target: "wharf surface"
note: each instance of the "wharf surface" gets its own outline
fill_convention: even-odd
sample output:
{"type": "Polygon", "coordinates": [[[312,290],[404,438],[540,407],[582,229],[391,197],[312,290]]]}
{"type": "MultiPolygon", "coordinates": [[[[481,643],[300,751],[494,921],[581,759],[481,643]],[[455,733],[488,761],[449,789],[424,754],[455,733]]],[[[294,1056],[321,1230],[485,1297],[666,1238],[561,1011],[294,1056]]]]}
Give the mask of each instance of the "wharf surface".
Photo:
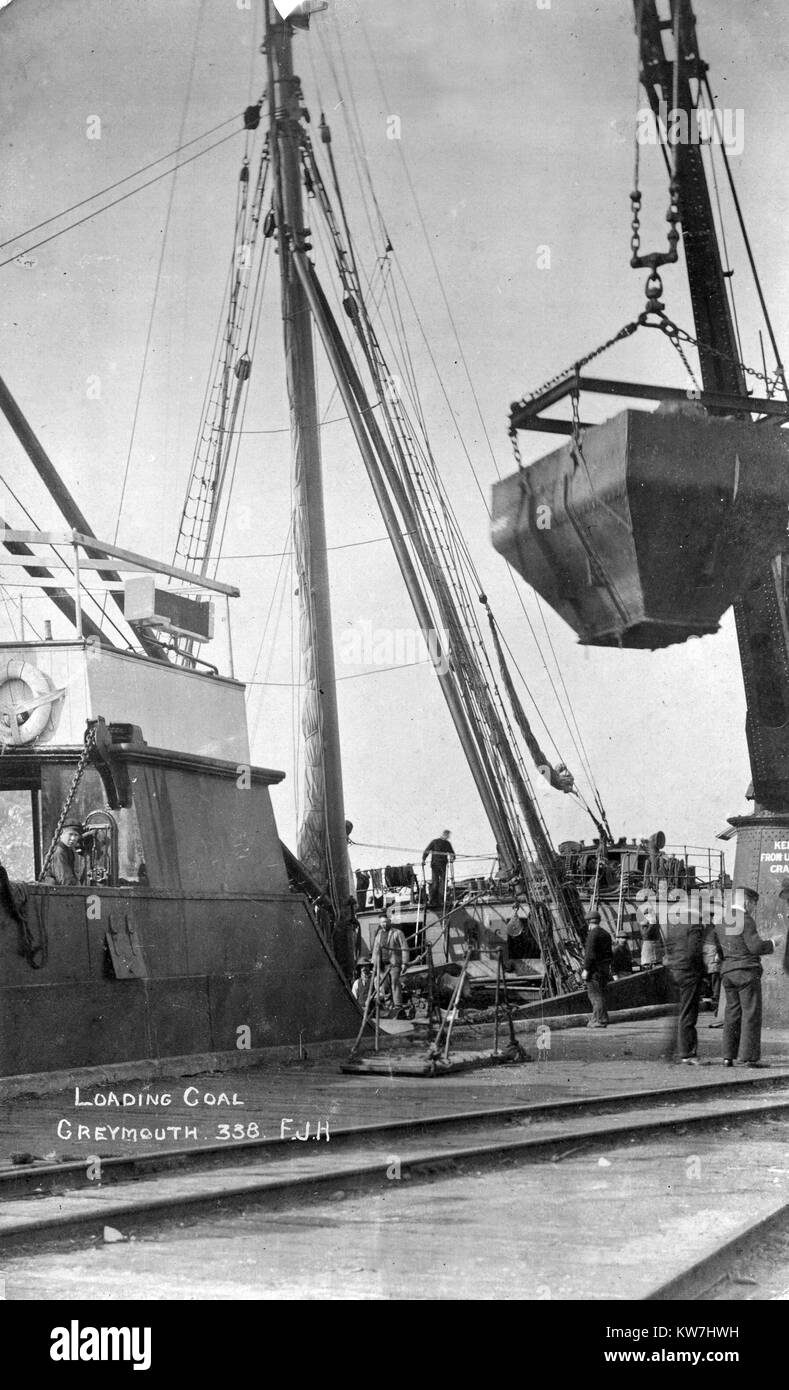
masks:
{"type": "MultiPolygon", "coordinates": [[[[154,1077],[142,1062],[135,1078],[127,1065],[115,1081],[109,1069],[70,1076],[59,1089],[36,1095],[17,1094],[0,1102],[0,1172],[22,1162],[54,1162],[157,1151],[172,1147],[189,1147],[248,1137],[286,1138],[298,1132],[315,1138],[318,1125],[336,1128],[519,1105],[609,1096],[726,1081],[746,1085],[757,1078],[789,1079],[789,1030],[763,1030],[763,1070],[724,1069],[721,1064],[722,1030],[710,1026],[714,1016],[702,1013],[699,1022],[699,1066],[678,1065],[673,1056],[674,1017],[642,1018],[612,1024],[608,1029],[560,1028],[541,1038],[551,1045],[537,1049],[534,1031],[517,1030],[530,1062],[490,1065],[432,1078],[342,1074],[339,1069],[349,1043],[307,1047],[307,1058],[281,1056],[250,1059],[250,1065],[169,1072],[160,1064],[154,1077]],[[135,1097],[132,1104],[101,1103],[111,1095],[135,1097]],[[160,1139],[161,1128],[181,1131],[160,1139]],[[147,1103],[146,1096],[159,1097],[159,1103],[147,1103]]],[[[492,1028],[458,1028],[453,1057],[476,1056],[491,1048],[492,1028]]],[[[404,1041],[390,1038],[392,1052],[403,1050],[404,1041]]],[[[410,1051],[423,1049],[425,1043],[411,1040],[410,1051]]]]}

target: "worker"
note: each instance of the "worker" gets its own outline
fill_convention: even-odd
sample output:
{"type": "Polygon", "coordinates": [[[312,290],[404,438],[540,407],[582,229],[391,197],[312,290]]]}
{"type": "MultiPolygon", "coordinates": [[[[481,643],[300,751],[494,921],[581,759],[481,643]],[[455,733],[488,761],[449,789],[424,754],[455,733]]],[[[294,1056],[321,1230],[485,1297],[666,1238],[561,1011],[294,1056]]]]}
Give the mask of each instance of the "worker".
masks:
{"type": "Polygon", "coordinates": [[[82,826],[79,821],[71,820],[65,823],[56,842],[47,871],[42,881],[48,884],[59,886],[68,886],[77,885],[81,882],[76,863],[76,852],[82,843],[82,826]]]}
{"type": "Polygon", "coordinates": [[[588,1028],[607,1028],[609,1021],[606,1004],[606,991],[612,975],[613,945],[611,937],[607,930],[601,926],[601,913],[596,909],[589,913],[587,920],[589,928],[585,946],[584,967],[582,971],[582,978],[586,983],[587,993],[592,1006],[592,1016],[587,1025],[588,1028]]]}
{"type": "Polygon", "coordinates": [[[685,1064],[698,1065],[698,1039],[696,1027],[705,974],[705,969],[702,946],[703,928],[700,923],[686,920],[678,922],[669,922],[666,928],[666,963],[670,974],[679,992],[679,1008],[677,1028],[677,1047],[680,1061],[685,1064]]]}
{"type": "Polygon", "coordinates": [[[723,1034],[723,1066],[759,1067],[763,1065],[760,1060],[761,1043],[762,995],[761,983],[762,971],[760,956],[774,953],[775,945],[773,938],[761,939],[753,917],[760,894],[751,888],[743,888],[735,894],[735,931],[723,924],[714,926],[722,957],[720,969],[726,1004],[723,1034]],[[737,929],[741,921],[743,928],[740,933],[737,929]]]}
{"type": "Polygon", "coordinates": [[[632,975],[632,957],[630,948],[625,938],[620,938],[613,947],[612,966],[614,980],[624,975],[632,975]]]}
{"type": "Polygon", "coordinates": [[[399,1009],[402,1005],[401,972],[408,967],[410,957],[408,944],[403,931],[398,927],[391,924],[385,911],[379,915],[377,933],[373,944],[372,959],[377,981],[388,970],[394,1008],[399,1009]]]}
{"type": "Polygon", "coordinates": [[[711,922],[705,926],[702,939],[702,953],[705,967],[706,983],[709,990],[710,998],[713,1011],[717,1014],[721,991],[721,982],[720,965],[722,957],[714,926],[711,922]]]}
{"type": "Polygon", "coordinates": [[[640,964],[641,970],[651,969],[661,964],[662,958],[662,944],[660,928],[656,921],[644,924],[641,928],[641,941],[640,964]]]}
{"type": "Polygon", "coordinates": [[[371,981],[372,961],[368,959],[361,959],[358,963],[356,969],[356,976],[352,988],[352,994],[360,1008],[364,1011],[370,989],[371,981]]]}
{"type": "Polygon", "coordinates": [[[441,836],[431,840],[422,855],[422,865],[423,873],[428,854],[431,858],[431,886],[428,905],[434,908],[443,909],[445,898],[445,889],[447,869],[448,864],[454,863],[455,854],[450,837],[452,833],[448,830],[444,830],[441,836]]]}

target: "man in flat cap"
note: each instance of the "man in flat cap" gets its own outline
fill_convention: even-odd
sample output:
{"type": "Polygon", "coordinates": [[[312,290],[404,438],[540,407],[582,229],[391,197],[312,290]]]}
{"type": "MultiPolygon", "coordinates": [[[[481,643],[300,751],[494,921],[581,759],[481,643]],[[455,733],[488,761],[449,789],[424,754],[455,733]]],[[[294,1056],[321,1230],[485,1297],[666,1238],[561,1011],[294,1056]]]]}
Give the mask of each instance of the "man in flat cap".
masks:
{"type": "Polygon", "coordinates": [[[737,891],[741,903],[735,906],[735,926],[727,928],[725,924],[715,925],[715,931],[723,958],[720,969],[726,1004],[723,1034],[723,1066],[759,1067],[765,1064],[760,1063],[762,1004],[761,979],[762,975],[761,956],[775,952],[773,939],[762,939],[759,935],[754,917],[759,897],[757,890],[747,887],[737,891]]]}
{"type": "Polygon", "coordinates": [[[601,924],[601,913],[594,909],[587,917],[589,929],[586,941],[584,965],[581,978],[586,982],[587,993],[592,1005],[592,1016],[586,1027],[593,1028],[606,1028],[609,1022],[606,1004],[606,990],[612,975],[613,945],[611,936],[601,924]]]}
{"type": "Polygon", "coordinates": [[[44,883],[59,886],[68,886],[77,885],[81,882],[76,863],[76,851],[81,844],[82,832],[81,822],[69,819],[64,825],[54,849],[48,869],[43,879],[44,883]]]}

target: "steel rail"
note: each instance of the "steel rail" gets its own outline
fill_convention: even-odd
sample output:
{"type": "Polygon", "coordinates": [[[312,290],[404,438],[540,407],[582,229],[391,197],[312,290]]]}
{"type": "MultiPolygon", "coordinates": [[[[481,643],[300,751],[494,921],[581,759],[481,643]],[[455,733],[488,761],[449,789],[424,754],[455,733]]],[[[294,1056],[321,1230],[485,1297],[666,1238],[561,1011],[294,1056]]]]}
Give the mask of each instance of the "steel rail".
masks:
{"type": "MultiPolygon", "coordinates": [[[[331,1130],[331,1143],[334,1148],[357,1141],[394,1139],[421,1131],[432,1132],[454,1126],[480,1126],[530,1120],[560,1120],[567,1116],[607,1112],[613,1114],[640,1106],[673,1104],[688,1099],[712,1099],[730,1096],[742,1091],[752,1094],[782,1087],[789,1090],[789,1071],[770,1076],[631,1091],[465,1111],[439,1113],[360,1125],[340,1126],[331,1130]]],[[[210,1168],[228,1157],[253,1160],[290,1152],[291,1137],[262,1138],[163,1148],[145,1152],[113,1156],[102,1160],[102,1182],[126,1180],[130,1177],[140,1178],[178,1165],[210,1168]]],[[[46,1191],[48,1187],[63,1188],[71,1177],[83,1184],[87,1158],[62,1162],[26,1164],[0,1170],[0,1201],[31,1191],[46,1191]]]]}
{"type": "Polygon", "coordinates": [[[789,1230],[789,1201],[782,1201],[773,1211],[743,1225],[740,1230],[709,1252],[691,1263],[678,1274],[644,1294],[641,1301],[686,1301],[700,1300],[724,1279],[736,1261],[749,1253],[752,1247],[784,1226],[789,1230]]]}
{"type": "Polygon", "coordinates": [[[514,1159],[537,1161],[560,1158],[565,1151],[603,1142],[609,1149],[637,1136],[671,1134],[677,1126],[702,1128],[733,1121],[746,1122],[789,1110],[787,1095],[756,1097],[749,1083],[736,1083],[733,1087],[709,1086],[633,1093],[629,1096],[461,1113],[334,1131],[331,1152],[346,1148],[350,1162],[331,1162],[288,1173],[288,1163],[316,1152],[300,1143],[294,1152],[292,1138],[213,1146],[103,1161],[102,1174],[125,1172],[128,1191],[120,1191],[115,1199],[102,1184],[87,1182],[86,1162],[78,1163],[81,1185],[64,1191],[65,1164],[49,1170],[58,1204],[48,1212],[41,1181],[45,1174],[41,1168],[30,1168],[14,1176],[26,1179],[28,1194],[35,1179],[42,1213],[29,1214],[12,1199],[0,1206],[0,1233],[7,1241],[52,1235],[103,1225],[107,1220],[130,1221],[228,1201],[277,1199],[285,1195],[312,1197],[319,1190],[352,1180],[363,1186],[379,1183],[386,1165],[380,1151],[366,1157],[368,1148],[385,1137],[400,1140],[398,1163],[413,1178],[468,1163],[494,1165],[514,1159]],[[445,1131],[452,1126],[461,1131],[487,1123],[489,1127],[537,1118],[558,1120],[573,1109],[607,1106],[612,1101],[626,1101],[620,1121],[585,1128],[574,1125],[558,1132],[494,1138],[480,1144],[468,1144],[462,1132],[449,1146],[404,1150],[403,1141],[417,1142],[421,1132],[445,1131]],[[705,1091],[708,1099],[729,1098],[736,1089],[748,1090],[747,1102],[719,1108],[646,1115],[651,1105],[688,1098],[688,1092],[705,1091]],[[259,1171],[244,1159],[285,1160],[285,1172],[259,1171]],[[220,1164],[233,1170],[195,1186],[195,1180],[220,1164]],[[101,1200],[67,1208],[60,1199],[66,1196],[93,1200],[100,1192],[101,1200]]]}

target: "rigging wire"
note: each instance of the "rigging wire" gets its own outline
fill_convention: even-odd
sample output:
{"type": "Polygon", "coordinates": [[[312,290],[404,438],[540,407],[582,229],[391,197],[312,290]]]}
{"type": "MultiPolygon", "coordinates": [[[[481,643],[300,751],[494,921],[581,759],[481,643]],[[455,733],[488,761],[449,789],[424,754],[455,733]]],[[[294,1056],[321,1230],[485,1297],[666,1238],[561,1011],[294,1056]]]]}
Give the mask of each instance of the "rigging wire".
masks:
{"type": "MultiPolygon", "coordinates": [[[[184,150],[222,129],[229,124],[241,118],[241,113],[237,113],[178,146],[171,151],[150,162],[93,194],[86,197],[0,243],[1,250],[72,213],[141,175],[165,160],[173,158],[184,150]]],[[[37,249],[31,246],[28,250],[37,249]]],[[[16,256],[24,255],[23,251],[16,256]]]]}
{"type": "MultiPolygon", "coordinates": [[[[398,141],[398,151],[420,225],[445,307],[482,429],[497,476],[501,475],[471,373],[441,274],[430,239],[402,145],[398,141]]],[[[508,570],[517,598],[528,624],[567,727],[570,737],[597,799],[602,805],[596,781],[585,748],[582,753],[563,708],[539,641],[529,618],[523,597],[510,570],[508,570]]],[[[393,252],[395,261],[404,284],[448,408],[453,419],[454,413],[440,373],[431,350],[397,253],[393,252]]],[[[386,108],[390,106],[378,63],[362,17],[360,25],[386,108]]],[[[487,501],[472,460],[462,436],[458,431],[460,441],[484,504],[489,513],[487,501]]],[[[566,693],[566,689],[552,644],[552,654],[566,693]]],[[[369,179],[369,165],[365,162],[369,179]]]]}
{"type": "MultiPolygon", "coordinates": [[[[590,779],[590,783],[595,791],[596,799],[600,802],[599,793],[596,788],[594,780],[589,763],[588,755],[584,756],[586,750],[581,751],[562,707],[562,703],[542,653],[540,643],[534,630],[523,602],[522,596],[518,595],[537,648],[542,658],[543,664],[550,679],[554,695],[561,710],[568,727],[569,734],[578,755],[581,766],[585,773],[590,779]]],[[[423,325],[406,280],[401,268],[398,266],[404,282],[411,304],[414,313],[422,333],[422,335],[444,395],[450,414],[454,417],[452,410],[451,403],[444,387],[442,378],[436,363],[423,325]]],[[[457,520],[451,510],[451,504],[448,504],[448,500],[442,495],[441,500],[441,504],[446,512],[448,506],[457,529],[457,533],[461,539],[461,545],[464,549],[468,560],[468,564],[472,571],[478,593],[481,588],[479,578],[473,565],[469,551],[462,537],[462,532],[457,524],[457,520]]],[[[423,433],[426,438],[426,430],[424,427],[424,417],[419,399],[418,389],[415,382],[415,374],[413,370],[413,366],[407,346],[407,336],[404,335],[409,364],[409,371],[407,373],[414,382],[415,389],[413,393],[415,400],[415,406],[419,420],[422,424],[423,433]]],[[[487,509],[487,502],[472,461],[464,442],[462,436],[460,436],[460,441],[472,470],[480,494],[487,509]]],[[[432,466],[435,472],[435,464],[429,451],[429,442],[427,446],[428,453],[422,457],[429,458],[432,466]]],[[[391,349],[392,345],[388,332],[385,327],[385,335],[391,349]]],[[[482,648],[486,655],[487,655],[483,642],[482,648]]],[[[544,725],[544,718],[540,715],[541,721],[544,725]]],[[[554,654],[554,660],[556,661],[555,651],[554,654]]]]}
{"type": "MultiPolygon", "coordinates": [[[[476,408],[482,430],[497,476],[501,476],[476,389],[470,370],[441,272],[433,248],[417,193],[411,175],[401,141],[396,141],[397,149],[418,219],[451,327],[469,388],[476,408]]],[[[378,63],[371,45],[363,18],[360,16],[359,22],[387,109],[391,110],[378,63]]]]}
{"type": "MultiPolygon", "coordinates": [[[[390,537],[387,535],[362,540],[332,545],[327,545],[326,550],[330,552],[362,547],[375,544],[390,543],[390,537]]],[[[228,554],[223,554],[221,558],[223,562],[230,561],[268,559],[280,559],[281,551],[273,552],[259,552],[228,554]]],[[[414,533],[407,531],[402,531],[398,533],[402,538],[407,538],[414,533]]]]}
{"type": "MultiPolygon", "coordinates": [[[[415,667],[433,664],[429,657],[418,660],[386,666],[376,667],[369,670],[335,677],[336,683],[364,678],[415,667]]],[[[262,686],[288,688],[294,687],[304,689],[309,683],[304,681],[292,682],[282,682],[260,681],[252,679],[242,682],[246,685],[251,687],[262,686]]]]}
{"type": "Polygon", "coordinates": [[[380,228],[385,231],[383,220],[378,206],[369,172],[366,152],[360,126],[358,132],[354,130],[348,107],[345,101],[336,66],[328,44],[329,26],[320,26],[317,31],[333,80],[348,137],[348,146],[360,192],[362,206],[368,226],[372,244],[376,244],[378,239],[375,230],[365,185],[365,181],[369,188],[378,216],[380,228]],[[362,168],[366,171],[366,182],[362,175],[362,168]]]}
{"type": "MultiPolygon", "coordinates": [[[[275,578],[274,585],[269,603],[253,668],[253,678],[259,666],[274,605],[276,601],[287,557],[291,553],[289,549],[293,527],[293,518],[291,514],[280,558],[280,567],[275,578]]],[[[259,708],[250,743],[254,743],[262,710],[259,708]]],[[[274,651],[273,643],[269,656],[269,664],[273,661],[274,651]]],[[[259,682],[248,681],[243,683],[248,687],[259,682]]],[[[247,694],[247,704],[249,698],[247,694]]]]}
{"type": "Polygon", "coordinates": [[[16,641],[17,639],[15,623],[15,619],[12,615],[8,594],[4,585],[0,584],[0,593],[2,597],[6,613],[12,636],[12,640],[16,641]]]}
{"type": "MultiPolygon", "coordinates": [[[[313,161],[314,178],[318,179],[319,205],[335,241],[336,259],[346,295],[358,303],[358,311],[364,314],[364,321],[367,326],[367,336],[360,335],[378,391],[382,389],[382,379],[389,371],[372,334],[372,328],[365,310],[364,296],[358,283],[358,274],[352,255],[349,262],[340,242],[339,228],[333,216],[324,185],[319,179],[319,175],[313,161]]],[[[454,643],[460,652],[460,659],[470,684],[458,688],[458,693],[467,703],[469,698],[476,704],[475,728],[481,738],[490,744],[489,730],[481,707],[482,692],[474,680],[478,673],[474,664],[463,655],[463,635],[455,622],[454,627],[454,643]]],[[[395,456],[401,460],[401,478],[411,486],[406,465],[406,454],[408,450],[408,436],[400,416],[400,428],[396,423],[396,398],[385,411],[386,426],[395,456]]],[[[442,541],[443,532],[431,524],[432,536],[431,546],[438,546],[438,552],[433,549],[432,558],[438,565],[438,569],[432,570],[432,586],[438,585],[438,576],[441,572],[439,554],[443,549],[446,564],[446,545],[442,541]]],[[[424,501],[432,517],[432,524],[437,522],[428,495],[424,495],[424,501]]],[[[471,620],[468,624],[468,634],[474,642],[474,624],[471,620]]],[[[430,563],[428,552],[422,555],[420,545],[421,564],[430,563]]],[[[445,611],[449,622],[449,614],[454,612],[450,599],[449,606],[445,611]]],[[[421,536],[421,546],[426,542],[426,534],[421,536]]],[[[489,752],[493,756],[493,749],[490,745],[489,752]]],[[[361,324],[356,321],[357,332],[361,324]]],[[[450,634],[450,645],[453,640],[450,634]]],[[[411,461],[415,461],[411,454],[411,461]]]]}
{"type": "MultiPolygon", "coordinates": [[[[226,488],[226,497],[224,514],[216,556],[206,556],[206,563],[210,559],[214,564],[213,578],[216,578],[222,557],[227,526],[230,514],[230,505],[234,490],[241,448],[244,422],[249,402],[248,390],[244,395],[241,411],[241,429],[228,431],[228,435],[233,452],[233,460],[226,488]]],[[[270,260],[267,243],[259,262],[259,271],[253,294],[252,308],[243,355],[253,362],[257,351],[258,336],[262,315],[262,306],[270,260]]]]}
{"type": "MultiPolygon", "coordinates": [[[[524,599],[509,566],[507,570],[514,590],[547,677],[559,711],[567,728],[569,736],[582,768],[589,779],[595,798],[599,798],[596,780],[588,760],[584,755],[574,733],[562,700],[560,696],[524,599]]],[[[397,266],[429,357],[450,415],[454,418],[454,411],[426,331],[398,257],[397,266]]],[[[458,438],[484,506],[490,517],[490,507],[472,458],[461,432],[458,430],[458,438]]],[[[561,669],[554,650],[552,650],[558,674],[561,680],[561,669]]],[[[567,699],[574,719],[574,714],[568,694],[567,699]]],[[[538,597],[538,607],[545,623],[538,597]]]]}
{"type": "MultiPolygon", "coordinates": [[[[301,805],[300,732],[303,707],[300,683],[296,682],[297,658],[295,641],[296,623],[294,619],[295,581],[295,551],[292,547],[289,552],[288,567],[289,613],[289,643],[290,673],[292,685],[290,703],[292,767],[294,822],[297,827],[301,825],[301,805]]],[[[292,518],[294,513],[294,485],[293,470],[290,469],[290,513],[292,518]]]]}
{"type": "MultiPolygon", "coordinates": [[[[463,605],[472,599],[459,583],[460,575],[453,569],[451,531],[448,527],[448,512],[436,471],[434,482],[439,508],[444,514],[444,529],[440,526],[430,493],[424,490],[424,479],[412,449],[412,433],[395,394],[385,411],[387,429],[399,467],[400,485],[405,488],[401,505],[420,508],[415,484],[422,497],[426,528],[419,532],[418,559],[428,579],[428,590],[451,629],[449,640],[455,651],[457,694],[467,708],[477,738],[485,748],[489,768],[499,767],[499,793],[510,809],[510,829],[519,824],[517,808],[512,804],[516,791],[520,803],[523,791],[522,815],[535,821],[529,828],[530,839],[534,839],[534,827],[547,836],[539,807],[534,802],[526,769],[516,745],[506,709],[493,677],[487,652],[470,608],[463,605]],[[463,629],[449,589],[454,577],[456,599],[460,602],[467,628],[463,629]],[[488,677],[483,676],[480,660],[488,667],[488,677]]],[[[374,334],[359,281],[347,259],[326,190],[313,159],[313,182],[317,182],[320,207],[335,242],[337,264],[346,294],[358,307],[352,317],[379,394],[384,394],[383,383],[390,379],[388,366],[374,334]]],[[[427,458],[435,473],[434,462],[428,448],[427,458]]]]}
{"type": "Polygon", "coordinates": [[[703,81],[708,101],[715,114],[715,127],[719,137],[721,156],[726,172],[730,190],[752,275],[775,358],[776,366],[785,395],[789,398],[789,387],[770,316],[765,299],[750,240],[745,224],[740,202],[724,141],[722,129],[718,126],[718,115],[708,77],[704,74],[703,81]]]}
{"type": "MultiPolygon", "coordinates": [[[[113,542],[117,544],[134,444],[141,401],[166,252],[177,178],[174,178],[169,188],[166,211],[150,313],[132,421],[130,437],[113,537],[113,542]]],[[[200,0],[195,29],[184,101],[182,109],[178,140],[179,145],[183,140],[192,92],[200,33],[205,9],[206,0],[200,0]]]]}
{"type": "MultiPolygon", "coordinates": [[[[335,29],[339,53],[356,128],[363,166],[367,177],[366,180],[379,223],[380,233],[388,244],[389,238],[385,220],[375,190],[371,174],[364,138],[362,126],[356,102],[354,90],[347,61],[340,26],[335,22],[335,29]]],[[[360,18],[363,28],[363,22],[360,18]]]]}
{"type": "Polygon", "coordinates": [[[709,165],[711,173],[718,217],[718,224],[724,263],[722,269],[727,285],[728,297],[731,309],[738,357],[741,365],[744,361],[742,343],[733,282],[733,273],[728,250],[725,225],[722,208],[713,145],[710,140],[708,147],[709,155],[709,165]]]}
{"type": "MultiPolygon", "coordinates": [[[[35,518],[4,476],[0,475],[0,481],[36,531],[42,530],[35,518]]],[[[74,570],[55,545],[51,545],[52,551],[68,574],[74,577],[74,570]]],[[[110,616],[107,620],[113,628],[125,646],[129,646],[128,637],[110,616]]],[[[44,563],[41,558],[33,555],[30,559],[30,567],[41,567],[44,563]]],[[[83,591],[98,608],[100,607],[99,601],[87,595],[87,591],[83,591]]],[[[48,595],[51,591],[45,590],[43,594],[48,595]]]]}
{"type": "MultiPolygon", "coordinates": [[[[575,736],[543,651],[542,646],[523,598],[508,567],[509,575],[547,677],[558,708],[567,728],[570,739],[585,775],[589,778],[593,793],[597,800],[596,780],[575,736]]],[[[451,402],[447,392],[425,328],[409,287],[406,277],[398,260],[397,265],[414,315],[450,415],[454,418],[451,402]]],[[[490,508],[472,459],[462,434],[458,430],[458,439],[470,468],[485,509],[490,517],[490,508]]],[[[467,552],[477,585],[479,580],[469,552],[467,552]]],[[[557,658],[554,653],[557,669],[561,673],[557,658]]],[[[539,715],[547,733],[544,717],[539,715]]]]}
{"type": "MultiPolygon", "coordinates": [[[[217,568],[223,551],[248,402],[248,382],[252,368],[269,259],[269,239],[264,237],[262,248],[258,249],[269,171],[268,136],[264,137],[257,162],[254,190],[250,199],[250,131],[247,127],[243,160],[236,187],[236,205],[232,253],[197,433],[175,548],[175,557],[182,556],[187,567],[205,573],[212,562],[217,568]],[[211,554],[217,525],[221,528],[215,554],[211,554]]],[[[188,659],[192,650],[184,643],[183,656],[188,659]]]]}
{"type": "MultiPolygon", "coordinates": [[[[235,433],[250,435],[290,434],[291,425],[287,426],[263,429],[248,429],[232,431],[235,433]]],[[[343,422],[347,422],[350,417],[346,414],[338,416],[319,422],[319,428],[330,425],[343,422]]],[[[376,401],[371,404],[371,409],[375,409],[380,406],[380,402],[376,401]]]]}
{"type": "Polygon", "coordinates": [[[44,246],[125,201],[136,194],[143,191],[163,179],[176,174],[183,168],[235,138],[241,131],[236,129],[191,156],[118,197],[44,238],[0,261],[0,269],[20,259],[31,252],[44,246]]]}
{"type": "MultiPolygon", "coordinates": [[[[13,615],[13,596],[9,595],[7,587],[0,584],[0,589],[14,641],[17,640],[13,615]]],[[[31,620],[28,613],[23,611],[20,600],[19,622],[20,626],[20,641],[24,641],[24,632],[25,626],[30,628],[37,640],[43,641],[44,639],[31,620]]]]}

